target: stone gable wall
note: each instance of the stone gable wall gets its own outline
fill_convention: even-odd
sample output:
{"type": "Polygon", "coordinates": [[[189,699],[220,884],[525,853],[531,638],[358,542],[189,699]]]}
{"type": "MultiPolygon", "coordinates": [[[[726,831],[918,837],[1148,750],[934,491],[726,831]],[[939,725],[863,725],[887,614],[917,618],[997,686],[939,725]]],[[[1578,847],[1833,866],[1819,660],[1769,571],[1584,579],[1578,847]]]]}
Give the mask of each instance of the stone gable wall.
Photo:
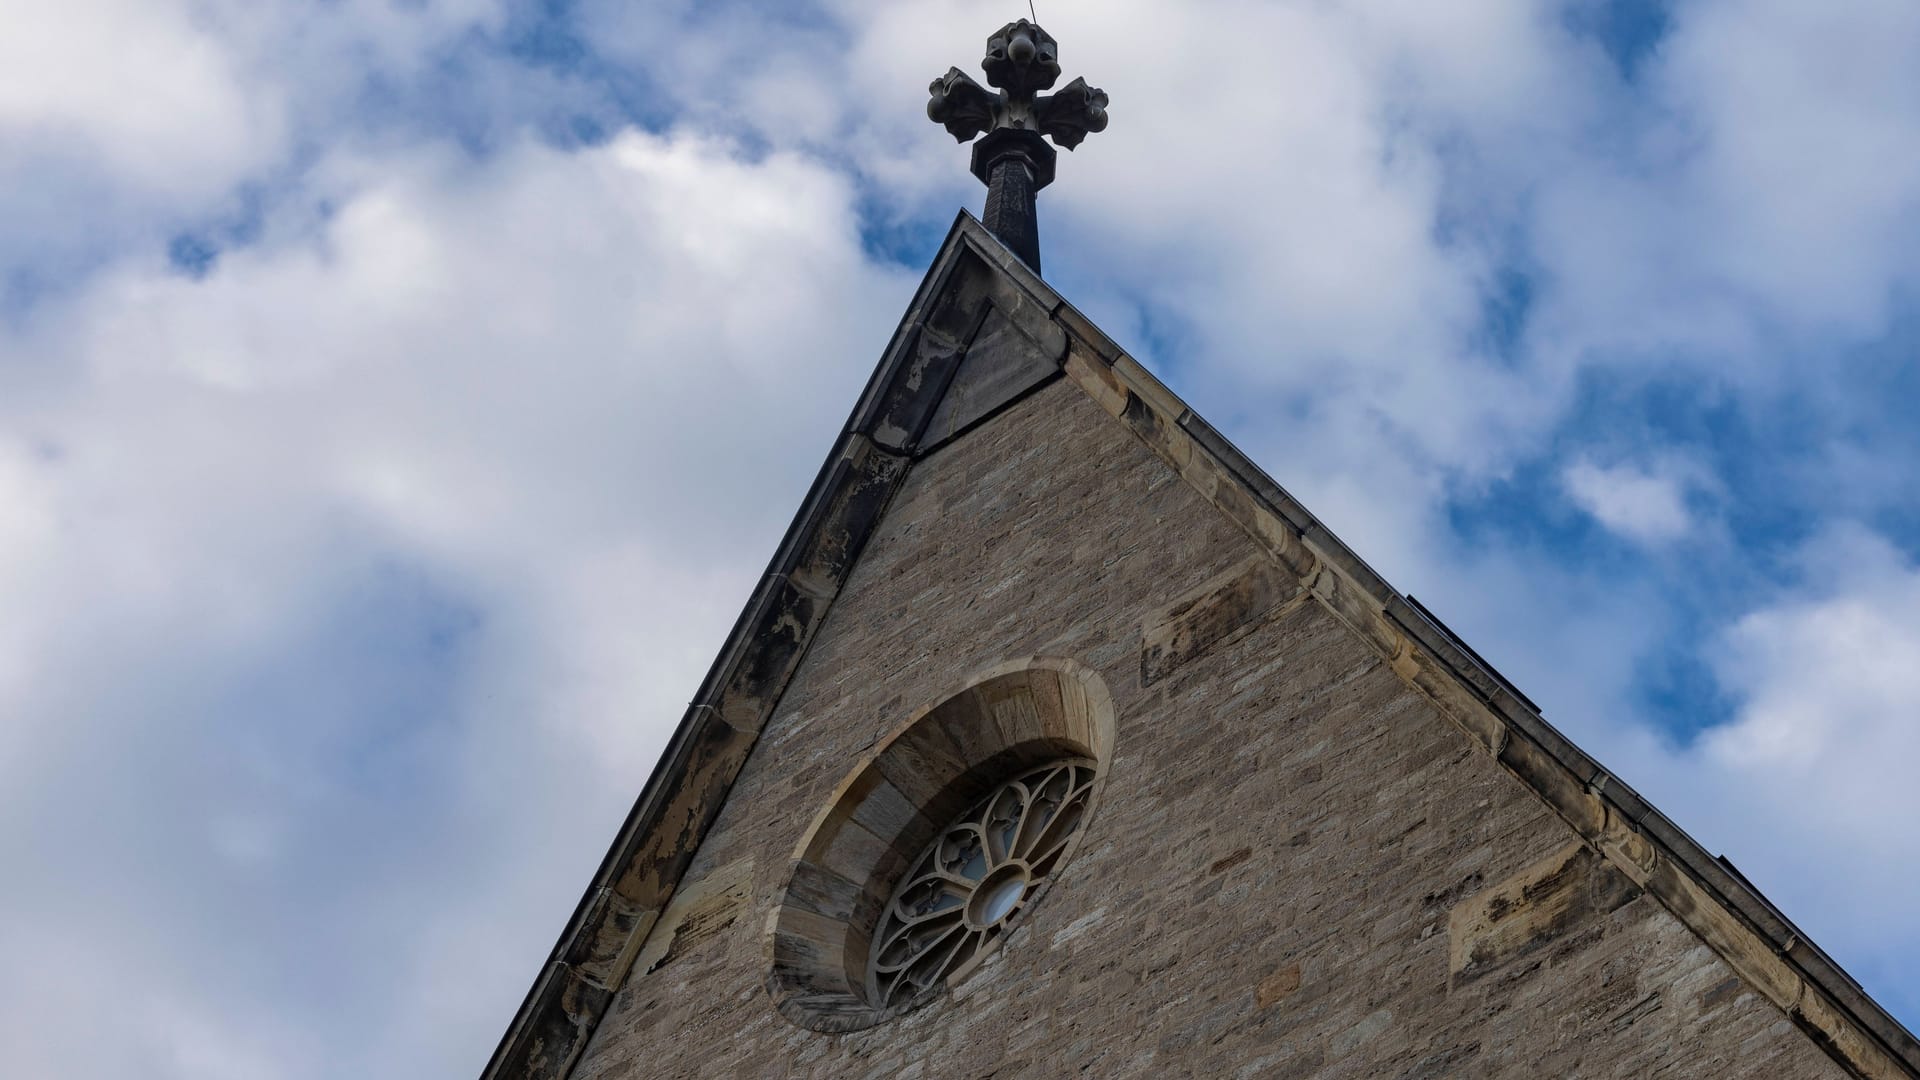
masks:
{"type": "Polygon", "coordinates": [[[584,1080],[650,1077],[1323,1076],[1839,1077],[1842,1071],[1664,909],[1579,845],[1578,837],[1293,582],[1273,580],[1249,539],[1071,383],[1060,380],[917,465],[855,568],[677,893],[573,1075],[584,1080]],[[1117,707],[1117,737],[1107,785],[1078,853],[1005,946],[949,998],[870,1030],[830,1036],[794,1027],[768,1001],[767,917],[782,894],[795,845],[844,775],[901,721],[1010,657],[1066,656],[1098,670],[1117,707]]]}

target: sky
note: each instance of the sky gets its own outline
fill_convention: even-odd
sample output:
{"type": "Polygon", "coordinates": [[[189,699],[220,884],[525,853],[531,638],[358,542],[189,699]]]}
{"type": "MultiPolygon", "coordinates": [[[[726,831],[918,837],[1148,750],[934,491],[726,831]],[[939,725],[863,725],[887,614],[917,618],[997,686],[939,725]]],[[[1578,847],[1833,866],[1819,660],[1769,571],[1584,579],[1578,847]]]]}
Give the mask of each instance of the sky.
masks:
{"type": "MultiPolygon", "coordinates": [[[[0,1043],[17,1078],[251,1080],[475,1076],[506,1026],[780,536],[957,209],[982,203],[963,148],[924,117],[925,84],[954,64],[975,71],[985,37],[1026,4],[983,0],[313,0],[0,0],[0,863],[0,1043]]],[[[1250,454],[1398,587],[1416,596],[1541,705],[1548,718],[1743,872],[1911,1028],[1920,1010],[1920,365],[1920,7],[1907,0],[1182,0],[1042,0],[1065,70],[1108,90],[1112,125],[1064,158],[1040,205],[1048,280],[1250,454]]]]}

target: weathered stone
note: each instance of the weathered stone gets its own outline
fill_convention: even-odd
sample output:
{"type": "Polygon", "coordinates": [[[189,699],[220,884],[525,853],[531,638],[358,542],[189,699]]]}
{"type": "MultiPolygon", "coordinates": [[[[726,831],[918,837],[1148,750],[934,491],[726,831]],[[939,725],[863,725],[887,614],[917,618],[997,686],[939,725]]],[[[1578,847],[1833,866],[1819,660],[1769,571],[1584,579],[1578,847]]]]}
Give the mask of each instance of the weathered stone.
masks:
{"type": "Polygon", "coordinates": [[[1301,987],[1301,972],[1298,964],[1290,964],[1277,971],[1260,982],[1255,991],[1255,1007],[1261,1009],[1265,1009],[1291,996],[1301,987]]]}
{"type": "Polygon", "coordinates": [[[1208,874],[1219,874],[1238,866],[1250,859],[1253,853],[1251,848],[1244,847],[1216,861],[1208,869],[1208,874]]]}
{"type": "Polygon", "coordinates": [[[693,882],[683,884],[658,920],[635,961],[637,971],[648,973],[657,970],[677,955],[683,955],[728,928],[749,904],[753,861],[746,859],[722,867],[693,882]]]}
{"type": "Polygon", "coordinates": [[[1059,373],[1059,352],[1049,352],[996,308],[989,308],[982,325],[968,345],[922,437],[923,447],[929,450],[974,425],[1059,373]]]}
{"type": "Polygon", "coordinates": [[[1595,925],[1598,919],[1636,898],[1640,890],[1586,845],[1575,843],[1454,907],[1449,916],[1450,972],[1456,985],[1479,977],[1517,958],[1528,956],[1570,934],[1595,925]]]}
{"type": "Polygon", "coordinates": [[[1149,685],[1218,644],[1225,644],[1250,630],[1281,603],[1301,594],[1301,586],[1263,553],[1254,556],[1149,617],[1143,629],[1142,682],[1149,685]]]}

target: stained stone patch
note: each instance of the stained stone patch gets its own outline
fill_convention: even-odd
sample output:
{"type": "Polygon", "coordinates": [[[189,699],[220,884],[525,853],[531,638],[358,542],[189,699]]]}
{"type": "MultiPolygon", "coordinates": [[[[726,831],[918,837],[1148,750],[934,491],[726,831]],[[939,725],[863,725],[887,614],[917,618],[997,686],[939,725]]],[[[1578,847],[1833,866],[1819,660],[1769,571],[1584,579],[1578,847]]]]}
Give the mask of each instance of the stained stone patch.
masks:
{"type": "Polygon", "coordinates": [[[1598,927],[1597,919],[1640,896],[1640,890],[1585,844],[1573,844],[1454,907],[1449,917],[1450,973],[1456,985],[1479,977],[1513,960],[1536,952],[1578,929],[1598,927]]]}

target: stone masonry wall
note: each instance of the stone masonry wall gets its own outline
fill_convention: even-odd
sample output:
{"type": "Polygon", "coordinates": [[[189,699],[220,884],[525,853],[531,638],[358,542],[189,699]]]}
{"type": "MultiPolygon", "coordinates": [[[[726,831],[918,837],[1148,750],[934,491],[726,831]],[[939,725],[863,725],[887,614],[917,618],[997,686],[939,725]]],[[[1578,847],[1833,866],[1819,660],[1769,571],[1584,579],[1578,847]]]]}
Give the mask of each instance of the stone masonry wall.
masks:
{"type": "Polygon", "coordinates": [[[916,466],[836,603],[682,885],[573,1076],[585,1080],[667,1077],[1568,1077],[1842,1077],[1841,1071],[1671,915],[1579,845],[1577,837],[1312,600],[1260,578],[1255,587],[1225,588],[1256,546],[1072,384],[1060,380],[916,466]],[[1071,657],[1100,671],[1119,713],[1110,778],[1078,853],[1003,948],[951,996],[891,1023],[841,1036],[804,1031],[777,1014],[767,998],[767,913],[778,902],[796,843],[839,782],[879,738],[996,662],[1037,654],[1071,657]],[[1218,596],[1264,597],[1254,620],[1215,634],[1203,606],[1218,596]]]}

